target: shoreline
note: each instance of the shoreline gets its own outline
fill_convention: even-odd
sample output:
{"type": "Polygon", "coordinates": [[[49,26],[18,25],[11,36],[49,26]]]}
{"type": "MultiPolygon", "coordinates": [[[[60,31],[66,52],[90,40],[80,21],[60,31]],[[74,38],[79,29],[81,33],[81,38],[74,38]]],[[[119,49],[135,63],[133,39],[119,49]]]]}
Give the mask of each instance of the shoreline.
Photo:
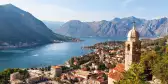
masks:
{"type": "Polygon", "coordinates": [[[80,42],[84,40],[77,39],[73,39],[70,41],[56,41],[49,43],[33,43],[31,44],[23,43],[23,45],[9,45],[9,44],[6,46],[0,46],[0,50],[5,50],[18,49],[27,48],[31,48],[40,46],[49,44],[58,43],[71,42],[80,42]]]}
{"type": "MultiPolygon", "coordinates": [[[[73,56],[70,59],[66,60],[63,64],[57,64],[58,66],[66,66],[66,62],[67,62],[73,58],[84,57],[87,56],[91,54],[95,53],[96,47],[95,46],[99,45],[99,44],[101,44],[101,43],[106,43],[106,42],[122,42],[122,41],[106,41],[106,42],[101,42],[94,44],[90,46],[84,46],[84,47],[81,47],[82,49],[88,49],[88,50],[91,50],[91,52],[87,54],[84,54],[80,56],[73,56]]],[[[38,68],[45,68],[45,67],[53,66],[53,65],[44,65],[42,64],[40,66],[28,67],[28,68],[25,68],[23,67],[23,68],[6,68],[6,69],[0,70],[1,73],[3,71],[7,69],[38,69],[38,68]]],[[[59,42],[59,43],[63,43],[63,42],[59,42]]],[[[15,49],[18,49],[18,48],[15,48],[15,49]]],[[[72,40],[71,42],[73,42],[72,40]]],[[[34,47],[36,47],[35,45],[34,47]]],[[[40,46],[40,45],[37,45],[40,46]]],[[[79,42],[79,41],[78,42],[79,42]]],[[[22,48],[23,48],[23,47],[22,48]]],[[[55,66],[55,65],[54,66],[55,66]]]]}

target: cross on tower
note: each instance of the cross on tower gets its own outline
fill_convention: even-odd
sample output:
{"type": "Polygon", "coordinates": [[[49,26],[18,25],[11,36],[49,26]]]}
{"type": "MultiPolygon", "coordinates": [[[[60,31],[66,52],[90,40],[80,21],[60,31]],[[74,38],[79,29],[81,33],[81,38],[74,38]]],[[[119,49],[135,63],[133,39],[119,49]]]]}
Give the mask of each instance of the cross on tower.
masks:
{"type": "Polygon", "coordinates": [[[134,26],[136,23],[135,21],[132,22],[134,26]]]}
{"type": "Polygon", "coordinates": [[[135,23],[135,21],[131,22],[133,23],[133,28],[135,28],[136,21],[135,23]]]}

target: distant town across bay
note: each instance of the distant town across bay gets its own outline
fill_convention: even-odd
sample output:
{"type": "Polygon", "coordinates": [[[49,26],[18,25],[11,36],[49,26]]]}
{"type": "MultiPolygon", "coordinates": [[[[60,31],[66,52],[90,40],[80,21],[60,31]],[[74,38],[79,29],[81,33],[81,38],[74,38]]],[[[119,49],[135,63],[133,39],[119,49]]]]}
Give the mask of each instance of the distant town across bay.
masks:
{"type": "Polygon", "coordinates": [[[0,71],[1,71],[7,68],[24,68],[39,67],[51,65],[55,65],[62,64],[66,61],[70,59],[72,57],[76,56],[80,56],[91,52],[91,50],[86,49],[82,49],[82,47],[86,46],[90,46],[100,42],[111,41],[116,41],[120,40],[121,41],[126,40],[126,38],[121,38],[123,37],[117,38],[108,38],[95,37],[91,38],[82,38],[80,39],[85,41],[77,42],[71,42],[57,43],[45,45],[37,47],[31,48],[23,48],[19,49],[1,50],[0,53],[0,71]]]}

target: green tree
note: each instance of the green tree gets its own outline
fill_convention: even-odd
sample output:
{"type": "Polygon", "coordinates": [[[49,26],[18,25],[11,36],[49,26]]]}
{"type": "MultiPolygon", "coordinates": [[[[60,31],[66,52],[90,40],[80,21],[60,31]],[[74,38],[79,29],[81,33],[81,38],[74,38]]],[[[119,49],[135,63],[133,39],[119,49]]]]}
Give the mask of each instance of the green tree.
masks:
{"type": "Polygon", "coordinates": [[[154,76],[155,76],[162,81],[163,84],[168,84],[168,56],[166,55],[167,56],[162,56],[161,60],[160,58],[159,61],[157,63],[156,62],[152,68],[152,72],[154,76]]]}
{"type": "Polygon", "coordinates": [[[17,72],[18,72],[23,75],[24,75],[24,79],[25,78],[29,77],[29,75],[27,71],[28,70],[16,69],[7,69],[2,72],[0,72],[0,84],[9,84],[10,76],[10,74],[17,72]]]}
{"type": "Polygon", "coordinates": [[[106,68],[105,63],[104,65],[103,63],[99,65],[99,70],[105,70],[106,68]]]}
{"type": "Polygon", "coordinates": [[[126,72],[124,74],[124,78],[121,80],[115,83],[118,84],[149,84],[145,81],[144,66],[140,64],[132,64],[130,69],[126,72]]]}
{"type": "Polygon", "coordinates": [[[157,60],[161,57],[154,51],[148,51],[150,52],[146,52],[141,55],[140,65],[141,63],[145,68],[149,68],[154,67],[152,66],[159,61],[157,60]]]}
{"type": "Polygon", "coordinates": [[[160,39],[159,42],[159,46],[164,46],[166,41],[165,39],[160,39]]]}

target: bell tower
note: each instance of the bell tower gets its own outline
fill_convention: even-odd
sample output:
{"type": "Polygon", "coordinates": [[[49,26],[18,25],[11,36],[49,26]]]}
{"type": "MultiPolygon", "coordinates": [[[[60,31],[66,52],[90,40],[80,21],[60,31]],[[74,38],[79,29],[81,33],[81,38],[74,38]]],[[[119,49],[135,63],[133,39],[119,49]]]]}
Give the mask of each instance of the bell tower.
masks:
{"type": "Polygon", "coordinates": [[[140,61],[141,49],[141,41],[139,39],[139,33],[136,31],[135,26],[135,22],[133,22],[133,28],[128,32],[127,41],[125,43],[125,69],[126,71],[131,67],[129,66],[133,63],[138,63],[140,61]]]}

